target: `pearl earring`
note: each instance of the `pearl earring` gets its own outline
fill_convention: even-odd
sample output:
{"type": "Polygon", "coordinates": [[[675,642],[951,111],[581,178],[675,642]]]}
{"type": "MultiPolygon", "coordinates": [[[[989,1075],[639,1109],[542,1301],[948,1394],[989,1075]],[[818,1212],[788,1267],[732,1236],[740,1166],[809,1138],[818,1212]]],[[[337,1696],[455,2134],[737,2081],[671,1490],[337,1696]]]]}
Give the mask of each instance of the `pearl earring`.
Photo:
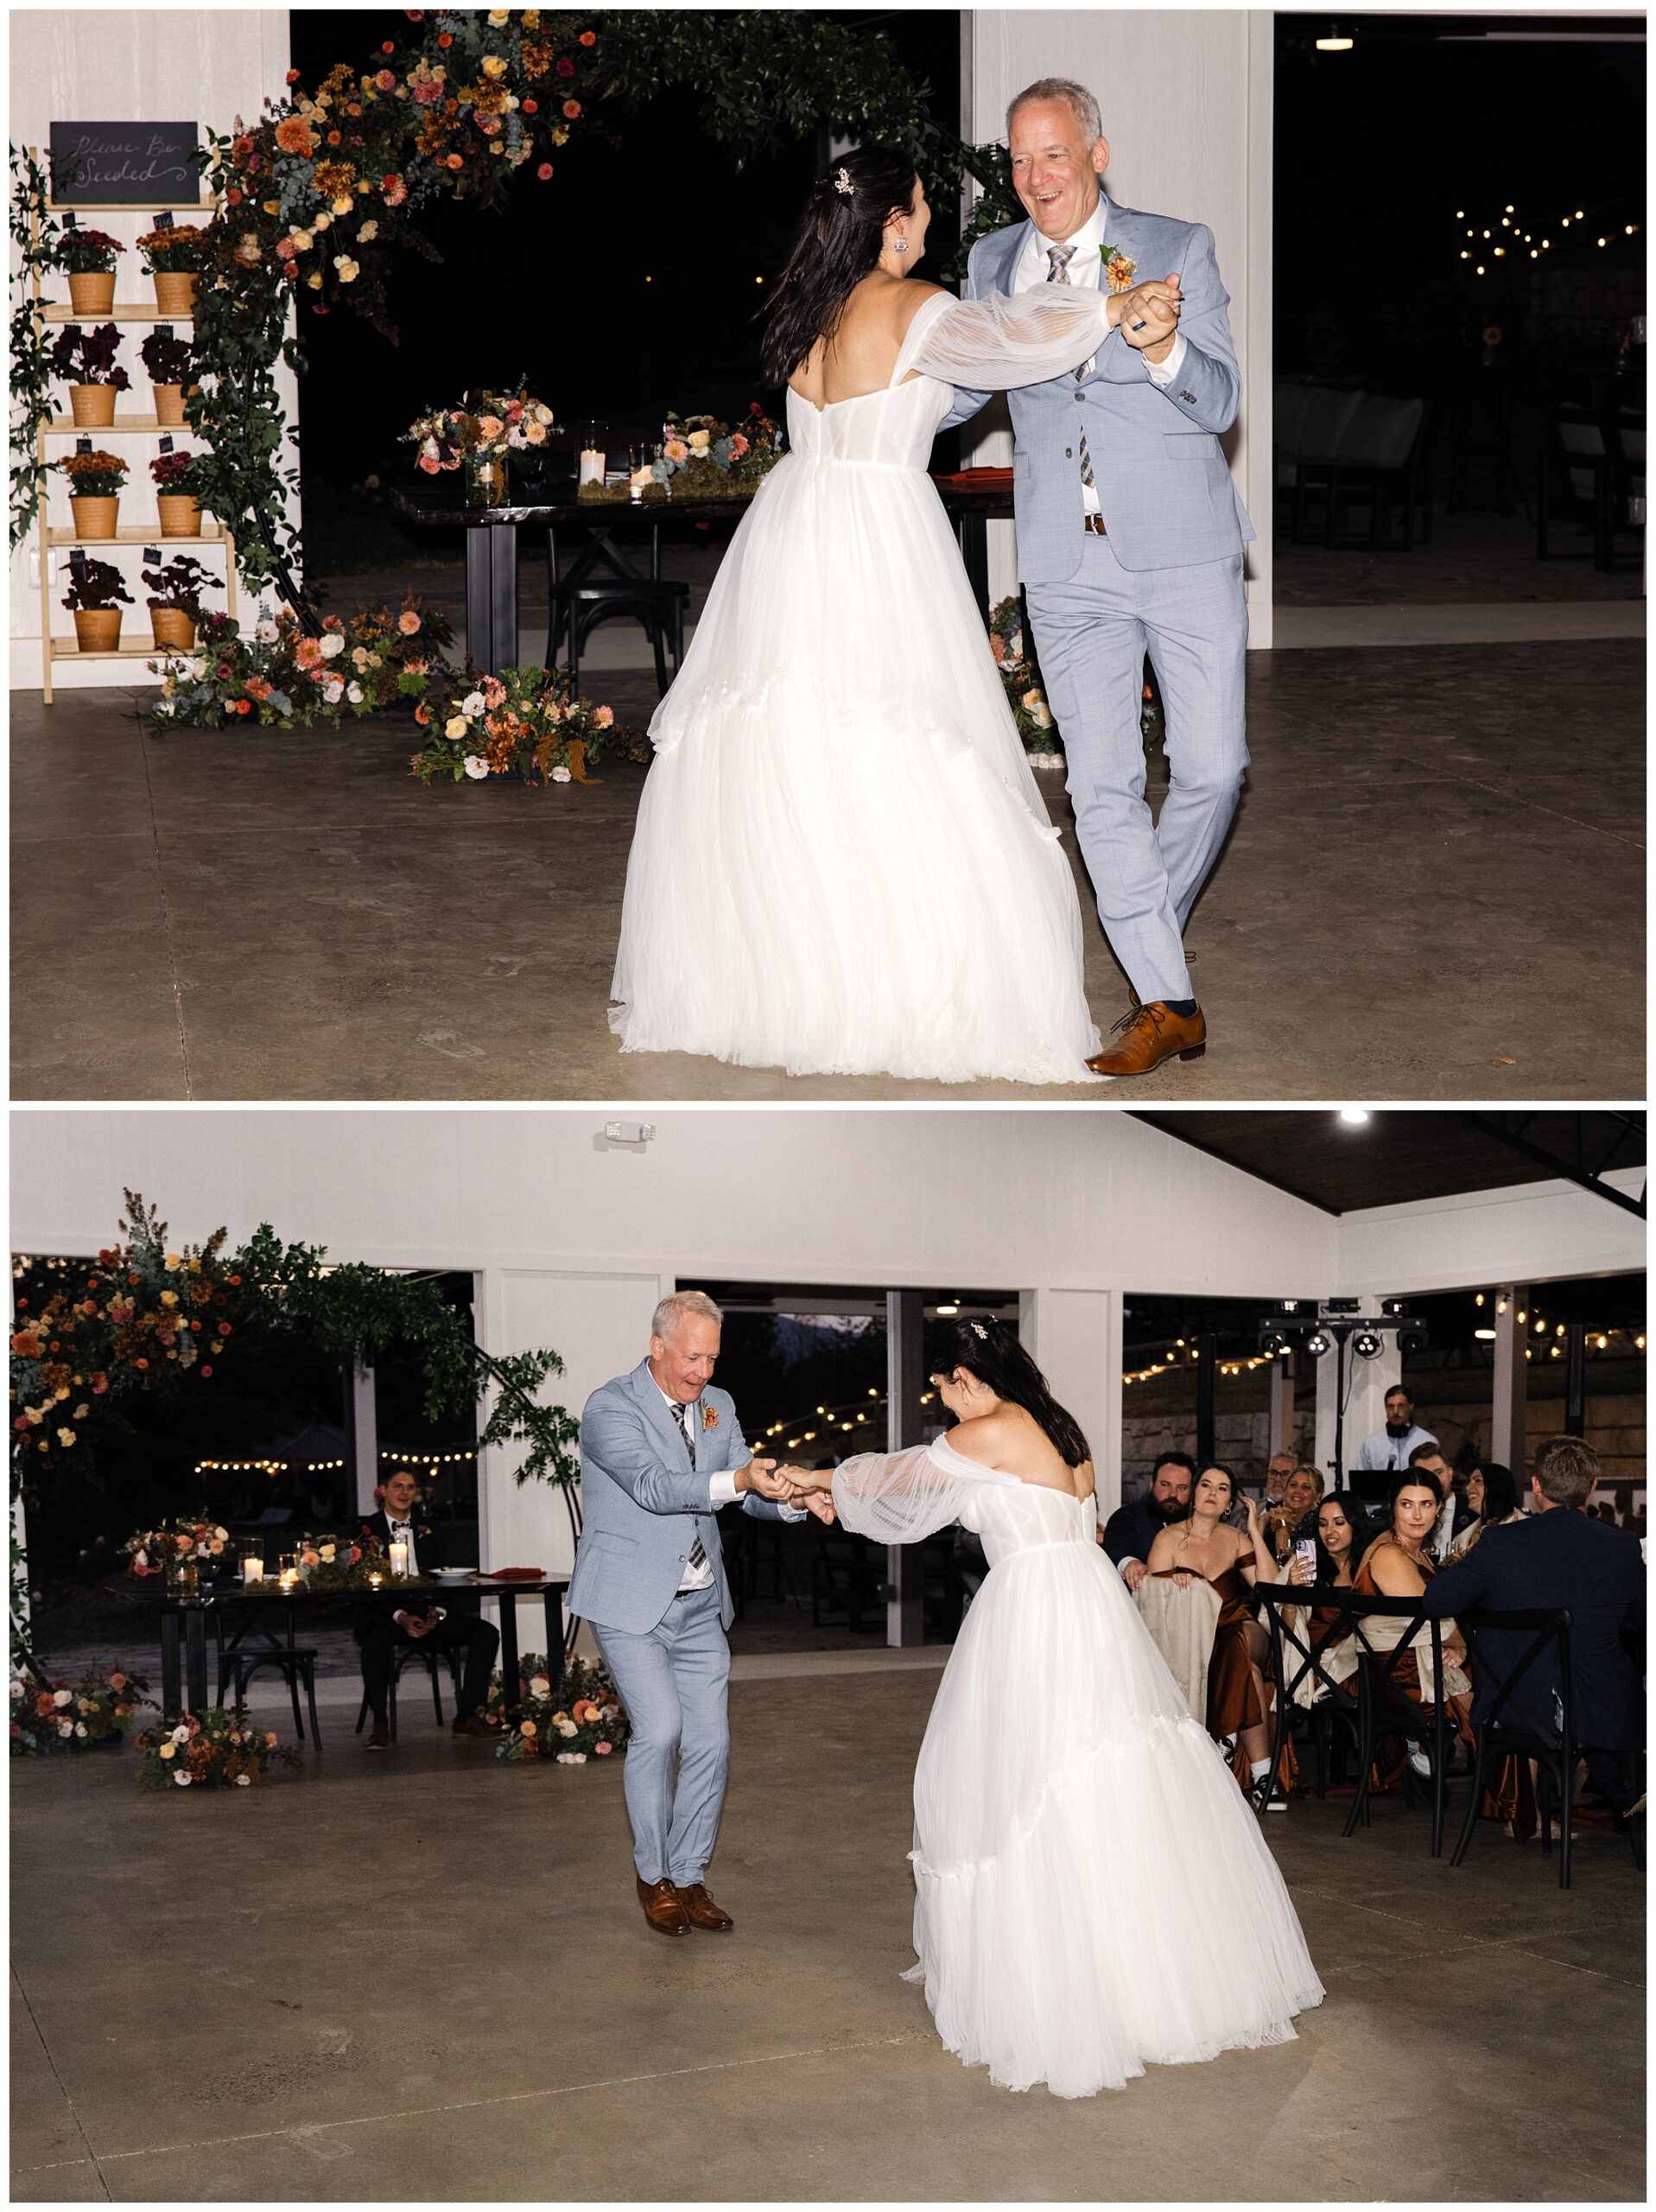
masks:
{"type": "Polygon", "coordinates": [[[891,250],[898,253],[904,253],[909,250],[907,239],[900,235],[892,242],[891,250]]]}

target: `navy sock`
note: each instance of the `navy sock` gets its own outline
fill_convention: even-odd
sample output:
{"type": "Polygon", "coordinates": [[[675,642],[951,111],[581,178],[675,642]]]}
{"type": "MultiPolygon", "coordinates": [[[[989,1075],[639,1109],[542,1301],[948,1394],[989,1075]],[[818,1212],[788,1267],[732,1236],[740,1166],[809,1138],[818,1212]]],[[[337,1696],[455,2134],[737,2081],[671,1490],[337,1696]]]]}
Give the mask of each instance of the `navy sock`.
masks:
{"type": "Polygon", "coordinates": [[[1192,1000],[1163,1001],[1170,1012],[1184,1018],[1193,1016],[1196,1009],[1196,1001],[1192,1000]]]}

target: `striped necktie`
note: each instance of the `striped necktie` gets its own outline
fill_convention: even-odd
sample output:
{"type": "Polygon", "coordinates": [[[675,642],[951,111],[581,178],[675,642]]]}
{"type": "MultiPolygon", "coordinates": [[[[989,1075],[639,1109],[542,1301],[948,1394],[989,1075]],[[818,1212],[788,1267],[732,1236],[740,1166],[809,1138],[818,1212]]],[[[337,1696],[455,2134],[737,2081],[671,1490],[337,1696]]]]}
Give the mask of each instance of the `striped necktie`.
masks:
{"type": "MultiPolygon", "coordinates": [[[[689,1408],[676,1401],[672,1407],[673,1415],[691,1459],[693,1468],[695,1464],[695,1452],[688,1421],[689,1408]]],[[[701,1538],[698,1533],[694,1540],[688,1563],[691,1570],[697,1571],[707,1564],[707,1555],[701,1538]]]]}
{"type": "MultiPolygon", "coordinates": [[[[1073,245],[1047,248],[1050,268],[1047,282],[1069,286],[1068,265],[1077,250],[1073,245]]],[[[1095,480],[1084,428],[1078,425],[1081,471],[1083,484],[1095,488],[1095,480]]],[[[1073,372],[1079,382],[1083,373],[1082,368],[1079,367],[1073,372]]]]}

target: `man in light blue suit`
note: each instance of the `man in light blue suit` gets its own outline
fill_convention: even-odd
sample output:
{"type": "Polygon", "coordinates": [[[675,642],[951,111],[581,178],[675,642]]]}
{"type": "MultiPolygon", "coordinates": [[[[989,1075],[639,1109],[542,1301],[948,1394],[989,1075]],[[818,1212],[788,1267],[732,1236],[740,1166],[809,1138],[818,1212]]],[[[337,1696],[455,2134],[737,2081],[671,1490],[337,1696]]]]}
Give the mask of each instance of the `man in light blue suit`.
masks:
{"type": "Polygon", "coordinates": [[[726,1632],[733,1615],[715,1510],[740,1498],[744,1511],[764,1517],[800,1520],[771,1460],[752,1458],[727,1393],[709,1387],[720,1343],[721,1311],[703,1292],[681,1291],[661,1300],[654,1316],[649,1355],[636,1370],[596,1389],[584,1406],[581,1430],[583,1522],[568,1597],[571,1611],[590,1622],[631,1721],[625,1788],[633,1835],[638,1891],[649,1925],[667,1935],[729,1930],[733,1923],[710,1898],[703,1878],[716,1834],[728,1767],[726,1632]]]}
{"type": "MultiPolygon", "coordinates": [[[[1205,1019],[1191,992],[1182,936],[1192,906],[1226,839],[1245,772],[1243,543],[1254,534],[1218,443],[1237,414],[1241,387],[1211,234],[1206,226],[1120,207],[1102,192],[1109,154],[1094,96],[1069,79],[1042,79],[1012,100],[1006,120],[1014,184],[1031,220],[986,236],[970,254],[967,296],[1017,293],[1049,282],[1114,288],[1177,275],[1182,297],[1112,333],[1076,372],[1011,392],[1018,562],[1047,696],[1063,738],[1077,832],[1107,937],[1132,987],[1133,1003],[1093,1070],[1115,1077],[1145,1073],[1174,1054],[1193,1059],[1206,1047],[1205,1019]],[[1165,705],[1171,788],[1158,821],[1149,810],[1140,717],[1143,659],[1149,652],[1165,705]]],[[[989,394],[960,391],[943,429],[968,420],[989,394]]]]}

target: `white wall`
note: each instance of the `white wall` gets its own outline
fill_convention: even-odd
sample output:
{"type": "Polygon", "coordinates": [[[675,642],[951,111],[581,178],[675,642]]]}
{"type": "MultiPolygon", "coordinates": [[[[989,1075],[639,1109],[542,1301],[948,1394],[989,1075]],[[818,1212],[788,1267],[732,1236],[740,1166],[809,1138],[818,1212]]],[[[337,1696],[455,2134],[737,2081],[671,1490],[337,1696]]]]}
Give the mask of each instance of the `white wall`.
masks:
{"type": "MultiPolygon", "coordinates": [[[[1646,1225],[1636,1217],[1564,1179],[1348,1213],[1339,1224],[1339,1273],[1344,1291],[1392,1295],[1643,1270],[1646,1264],[1646,1225]]],[[[1606,1179],[1626,1194],[1635,1197],[1644,1187],[1644,1170],[1614,1170],[1606,1179]]]]}
{"type": "MultiPolygon", "coordinates": [[[[962,32],[962,130],[974,142],[1004,141],[1006,101],[1037,76],[1064,75],[1087,84],[1099,99],[1112,155],[1106,188],[1120,205],[1204,223],[1213,230],[1244,385],[1240,421],[1224,442],[1258,535],[1247,557],[1251,645],[1272,644],[1272,276],[1273,58],[1272,12],[1262,10],[1191,10],[1152,6],[1125,9],[1014,9],[969,11],[962,32]]],[[[998,595],[1015,588],[1015,571],[1004,543],[991,579],[998,595]]],[[[999,443],[974,457],[982,465],[1010,462],[1010,442],[1003,432],[999,443]]]]}
{"type": "MultiPolygon", "coordinates": [[[[194,120],[220,132],[238,117],[256,118],[265,97],[283,94],[289,54],[288,11],[225,7],[205,10],[143,10],[73,5],[10,10],[9,129],[12,143],[39,148],[44,160],[52,121],[194,120]]],[[[19,688],[35,689],[40,682],[41,599],[32,536],[10,561],[11,682],[19,688]]],[[[117,288],[118,300],[149,299],[153,289],[132,247],[158,211],[146,203],[143,208],[85,219],[126,244],[117,288]]],[[[108,442],[133,462],[121,507],[121,523],[149,523],[155,514],[147,464],[158,449],[157,438],[121,435],[108,442]]],[[[54,689],[124,687],[153,683],[141,660],[54,664],[54,689]]],[[[124,323],[121,358],[134,387],[117,401],[117,416],[155,411],[137,348],[148,327],[124,323]]],[[[98,553],[120,565],[135,603],[124,612],[124,640],[141,643],[149,636],[148,612],[138,575],[142,548],[98,553]]],[[[67,547],[55,555],[62,572],[52,590],[54,629],[70,634],[73,620],[59,605],[67,580],[67,547]]],[[[289,420],[297,420],[296,386],[285,367],[278,377],[289,420]]],[[[49,515],[54,527],[71,520],[65,493],[54,488],[49,515]]],[[[215,575],[222,575],[223,556],[209,550],[201,556],[215,575]]],[[[53,458],[73,450],[72,440],[50,440],[53,458]]]]}

